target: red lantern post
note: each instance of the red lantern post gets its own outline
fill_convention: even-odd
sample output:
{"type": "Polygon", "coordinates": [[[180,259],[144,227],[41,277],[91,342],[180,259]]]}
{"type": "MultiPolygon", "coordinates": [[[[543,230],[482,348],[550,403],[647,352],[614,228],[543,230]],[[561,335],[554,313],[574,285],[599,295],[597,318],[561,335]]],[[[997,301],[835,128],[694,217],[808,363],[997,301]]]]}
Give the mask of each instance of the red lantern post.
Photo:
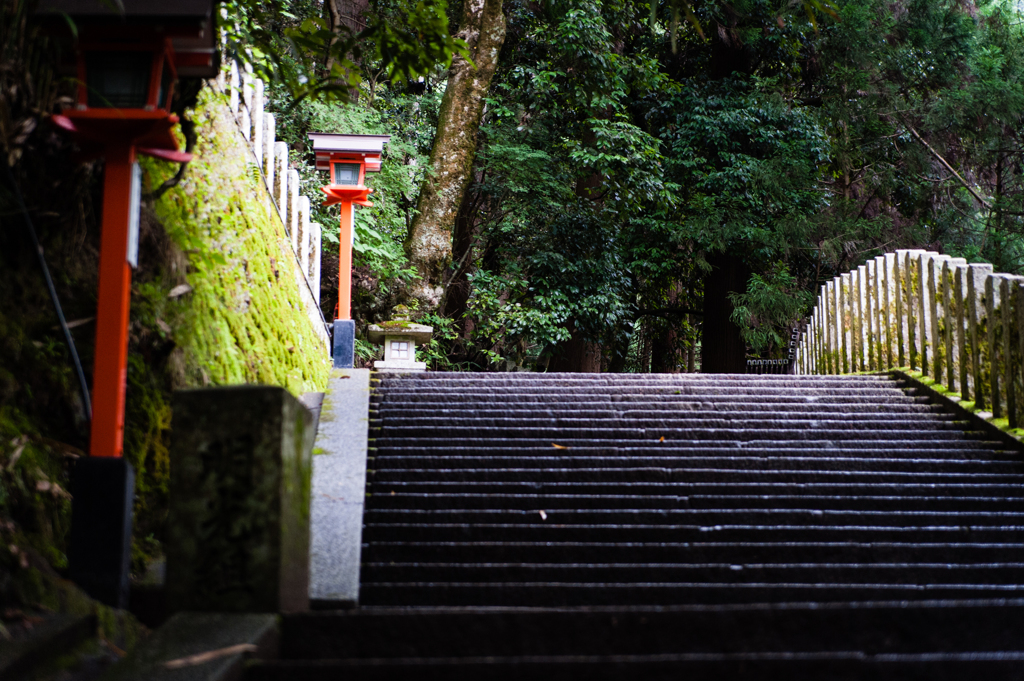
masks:
{"type": "Polygon", "coordinates": [[[340,204],[339,265],[339,287],[333,334],[333,350],[334,366],[338,368],[351,368],[354,364],[355,323],[351,318],[351,294],[352,244],[354,240],[354,206],[373,206],[368,198],[372,190],[365,186],[366,172],[379,172],[383,147],[390,139],[390,135],[350,135],[313,133],[308,136],[312,142],[319,170],[329,170],[331,182],[321,189],[327,196],[324,206],[340,204]]]}
{"type": "Polygon", "coordinates": [[[43,0],[38,16],[65,44],[64,54],[75,57],[68,70],[78,78],[76,103],[52,118],[80,147],[84,158],[105,157],[104,192],[101,229],[96,342],[93,377],[90,457],[77,463],[72,476],[73,504],[68,566],[74,579],[93,597],[121,608],[126,604],[134,480],[132,468],[122,459],[126,384],[131,268],[137,265],[139,203],[142,177],[135,159],[140,153],[175,162],[188,162],[192,155],[180,152],[172,130],[179,117],[169,112],[178,75],[211,77],[218,73],[212,0],[184,0],[175,4],[153,0],[125,0],[123,12],[118,13],[101,3],[84,3],[77,0],[43,0]],[[77,37],[67,30],[69,17],[76,27],[77,37]]]}

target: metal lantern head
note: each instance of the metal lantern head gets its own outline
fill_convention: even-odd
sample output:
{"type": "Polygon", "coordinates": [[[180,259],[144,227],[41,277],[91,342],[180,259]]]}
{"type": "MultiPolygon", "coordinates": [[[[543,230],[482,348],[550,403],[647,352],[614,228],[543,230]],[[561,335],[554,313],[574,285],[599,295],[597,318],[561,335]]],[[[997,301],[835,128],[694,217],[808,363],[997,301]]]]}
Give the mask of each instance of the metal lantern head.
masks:
{"type": "Polygon", "coordinates": [[[384,144],[390,140],[390,135],[353,135],[318,133],[310,133],[309,137],[316,157],[317,169],[329,171],[330,184],[320,189],[327,195],[325,206],[346,202],[356,205],[372,206],[368,199],[371,190],[365,186],[365,177],[367,172],[378,172],[381,167],[381,156],[384,144]]]}
{"type": "Polygon", "coordinates": [[[159,44],[94,44],[81,46],[78,62],[79,82],[77,105],[78,110],[90,108],[139,109],[149,111],[170,109],[174,84],[177,78],[170,41],[166,40],[159,44]]]}
{"type": "Polygon", "coordinates": [[[108,144],[128,144],[141,153],[176,162],[186,162],[191,156],[178,150],[178,143],[171,131],[179,118],[170,112],[177,78],[212,78],[219,72],[213,0],[68,0],[40,0],[34,18],[61,44],[62,70],[76,79],[78,86],[74,105],[53,117],[54,123],[72,135],[82,150],[82,159],[102,155],[102,149],[108,144]]]}
{"type": "Polygon", "coordinates": [[[308,135],[312,143],[318,170],[330,171],[330,185],[351,186],[364,186],[366,172],[378,172],[381,167],[381,156],[384,146],[390,139],[390,135],[357,135],[313,133],[308,135]]]}

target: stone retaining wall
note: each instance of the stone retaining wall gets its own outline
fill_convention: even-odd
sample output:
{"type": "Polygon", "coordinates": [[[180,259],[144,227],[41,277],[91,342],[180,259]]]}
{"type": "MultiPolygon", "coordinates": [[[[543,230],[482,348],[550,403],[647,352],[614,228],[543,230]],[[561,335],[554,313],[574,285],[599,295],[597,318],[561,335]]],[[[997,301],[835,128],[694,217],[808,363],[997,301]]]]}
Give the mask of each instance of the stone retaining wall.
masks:
{"type": "Polygon", "coordinates": [[[301,195],[298,171],[290,167],[288,144],[276,140],[276,122],[273,114],[265,112],[265,83],[232,60],[215,85],[228,95],[230,110],[252,153],[252,160],[266,186],[277,213],[289,236],[297,270],[300,274],[300,291],[309,316],[316,326],[323,329],[322,337],[329,343],[326,322],[320,309],[320,291],[322,240],[322,229],[320,225],[310,221],[310,198],[301,195]]]}

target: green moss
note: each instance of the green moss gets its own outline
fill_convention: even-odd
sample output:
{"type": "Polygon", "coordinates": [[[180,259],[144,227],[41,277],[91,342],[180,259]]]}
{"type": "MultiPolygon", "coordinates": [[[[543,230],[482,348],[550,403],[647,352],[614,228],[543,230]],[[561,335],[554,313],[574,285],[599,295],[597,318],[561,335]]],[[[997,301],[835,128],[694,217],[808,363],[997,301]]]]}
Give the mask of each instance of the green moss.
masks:
{"type": "MultiPolygon", "coordinates": [[[[195,157],[183,182],[162,196],[153,209],[173,242],[188,255],[187,280],[193,291],[179,299],[175,340],[184,351],[186,383],[190,385],[255,383],[283,386],[294,394],[325,389],[331,365],[324,344],[308,316],[299,292],[299,281],[290,242],[262,182],[247,171],[248,153],[218,94],[206,88],[194,117],[199,138],[195,157]]],[[[154,161],[150,170],[154,174],[168,173],[154,161]]]]}

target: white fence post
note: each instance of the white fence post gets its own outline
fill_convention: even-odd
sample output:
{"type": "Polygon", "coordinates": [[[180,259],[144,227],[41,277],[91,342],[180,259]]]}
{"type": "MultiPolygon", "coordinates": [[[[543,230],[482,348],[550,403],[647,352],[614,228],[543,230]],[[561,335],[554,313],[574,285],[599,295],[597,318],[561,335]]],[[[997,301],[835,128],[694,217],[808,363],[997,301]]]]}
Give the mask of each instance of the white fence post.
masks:
{"type": "Polygon", "coordinates": [[[253,147],[257,163],[262,168],[263,166],[263,138],[265,121],[264,120],[264,82],[260,79],[254,79],[254,85],[252,123],[253,129],[252,133],[253,147]]]}
{"type": "Polygon", "coordinates": [[[293,251],[298,253],[298,243],[297,239],[298,225],[298,200],[300,195],[299,178],[297,169],[288,169],[288,198],[287,223],[291,240],[293,251]]]}
{"type": "Polygon", "coordinates": [[[240,80],[239,73],[236,62],[232,61],[230,65],[229,96],[229,107],[233,116],[237,116],[239,107],[239,98],[240,80]]]}

